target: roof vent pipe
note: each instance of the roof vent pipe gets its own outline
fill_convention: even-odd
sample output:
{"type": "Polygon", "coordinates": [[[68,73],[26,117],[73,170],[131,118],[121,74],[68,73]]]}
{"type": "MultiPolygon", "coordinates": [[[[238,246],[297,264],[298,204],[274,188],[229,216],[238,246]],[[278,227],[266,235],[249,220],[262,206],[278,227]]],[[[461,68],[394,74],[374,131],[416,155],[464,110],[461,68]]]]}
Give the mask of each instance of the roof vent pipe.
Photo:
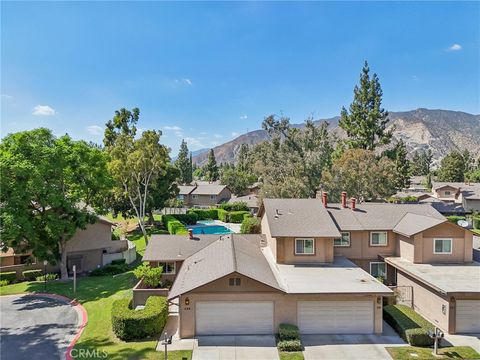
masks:
{"type": "Polygon", "coordinates": [[[328,194],[327,192],[323,192],[322,195],[322,202],[325,208],[328,206],[328,194]]]}
{"type": "Polygon", "coordinates": [[[346,205],[347,199],[347,192],[343,191],[341,194],[341,204],[342,208],[346,208],[348,206],[346,205]]]}
{"type": "Polygon", "coordinates": [[[356,210],[356,198],[353,198],[352,196],[351,201],[351,208],[352,210],[356,210]]]}

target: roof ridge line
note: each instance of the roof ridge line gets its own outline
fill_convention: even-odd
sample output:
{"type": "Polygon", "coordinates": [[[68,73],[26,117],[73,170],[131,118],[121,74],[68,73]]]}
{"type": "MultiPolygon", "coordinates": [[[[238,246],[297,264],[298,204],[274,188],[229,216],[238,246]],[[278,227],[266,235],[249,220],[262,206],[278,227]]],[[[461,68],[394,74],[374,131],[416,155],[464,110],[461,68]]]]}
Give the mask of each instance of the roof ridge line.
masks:
{"type": "Polygon", "coordinates": [[[231,241],[232,249],[232,253],[234,269],[235,272],[238,272],[238,269],[236,255],[234,242],[233,238],[233,234],[230,234],[229,236],[231,241]]]}

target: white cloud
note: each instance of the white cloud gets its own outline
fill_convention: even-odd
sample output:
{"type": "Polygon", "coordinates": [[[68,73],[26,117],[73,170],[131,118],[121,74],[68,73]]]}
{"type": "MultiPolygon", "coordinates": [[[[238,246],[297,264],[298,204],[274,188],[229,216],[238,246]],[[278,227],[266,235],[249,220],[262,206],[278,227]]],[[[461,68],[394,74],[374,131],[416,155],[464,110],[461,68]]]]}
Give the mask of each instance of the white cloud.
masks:
{"type": "Polygon", "coordinates": [[[240,134],[237,132],[233,132],[231,133],[232,137],[238,137],[240,134]]]}
{"type": "Polygon", "coordinates": [[[170,131],[181,131],[182,129],[181,127],[177,126],[164,126],[164,129],[170,131]]]}
{"type": "Polygon", "coordinates": [[[205,146],[198,138],[190,137],[185,137],[185,141],[187,142],[189,148],[193,150],[197,150],[201,148],[204,148],[205,146]]]}
{"type": "Polygon", "coordinates": [[[4,99],[9,100],[13,99],[13,96],[6,94],[1,94],[1,98],[4,99]]]}
{"type": "Polygon", "coordinates": [[[241,115],[240,118],[240,119],[244,120],[248,118],[248,116],[244,114],[245,115],[241,115]]]}
{"type": "Polygon", "coordinates": [[[450,51],[460,51],[462,48],[463,47],[459,44],[456,43],[452,45],[447,49],[450,51]]]}
{"type": "Polygon", "coordinates": [[[213,137],[217,139],[220,139],[224,137],[220,134],[214,134],[213,137]]]}
{"type": "Polygon", "coordinates": [[[56,114],[56,111],[51,107],[47,105],[38,105],[34,107],[32,114],[36,116],[52,116],[56,114]]]}
{"type": "Polygon", "coordinates": [[[96,125],[91,125],[86,128],[89,133],[93,135],[98,135],[102,134],[104,130],[103,127],[96,125]]]}
{"type": "Polygon", "coordinates": [[[193,81],[192,83],[191,79],[187,78],[183,78],[179,79],[175,79],[174,82],[178,84],[182,84],[184,85],[191,86],[193,85],[193,81]]]}

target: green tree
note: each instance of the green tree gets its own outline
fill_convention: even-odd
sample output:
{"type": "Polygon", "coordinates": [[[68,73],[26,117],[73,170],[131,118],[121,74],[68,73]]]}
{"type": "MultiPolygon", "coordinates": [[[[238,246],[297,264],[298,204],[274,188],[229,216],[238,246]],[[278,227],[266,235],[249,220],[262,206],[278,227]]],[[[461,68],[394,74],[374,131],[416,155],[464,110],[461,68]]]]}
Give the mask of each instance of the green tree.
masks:
{"type": "Polygon", "coordinates": [[[97,218],[92,209],[103,212],[103,200],[112,185],[107,170],[107,157],[98,147],[94,147],[83,141],[74,141],[67,135],[57,138],[47,129],[41,128],[8,135],[2,140],[0,147],[0,182],[1,190],[0,201],[2,205],[0,209],[2,251],[10,247],[19,252],[32,251],[33,256],[39,260],[47,260],[53,264],[59,264],[62,279],[68,279],[66,244],[79,229],[85,229],[87,225],[95,222],[97,218]]]}
{"type": "Polygon", "coordinates": [[[392,149],[385,152],[385,155],[395,163],[396,186],[398,190],[405,189],[410,185],[410,162],[407,158],[407,149],[405,144],[402,139],[396,143],[392,149]]]}
{"type": "Polygon", "coordinates": [[[253,184],[256,180],[256,176],[246,171],[241,170],[237,167],[238,168],[230,168],[224,171],[221,178],[221,183],[228,186],[233,193],[238,196],[244,195],[247,190],[249,185],[253,184]]]}
{"type": "Polygon", "coordinates": [[[359,148],[369,150],[373,150],[378,146],[390,143],[393,130],[387,130],[388,118],[388,112],[381,107],[382,97],[382,89],[377,75],[375,73],[370,79],[368,62],[365,62],[360,79],[360,84],[354,88],[354,99],[348,111],[343,107],[341,111],[341,117],[339,122],[339,126],[346,131],[348,137],[346,141],[350,148],[359,148]]]}
{"type": "Polygon", "coordinates": [[[244,171],[247,172],[251,171],[251,167],[249,161],[249,149],[250,151],[248,144],[242,143],[238,152],[237,157],[237,166],[240,171],[244,171]]]}
{"type": "Polygon", "coordinates": [[[342,191],[346,191],[349,196],[355,197],[361,201],[383,199],[392,196],[396,191],[396,186],[395,163],[384,155],[379,160],[373,151],[361,149],[349,149],[344,152],[342,156],[334,161],[331,170],[324,171],[323,178],[324,178],[323,187],[329,194],[329,197],[334,201],[340,201],[340,196],[342,191]]]}
{"type": "Polygon", "coordinates": [[[206,165],[205,166],[205,178],[209,181],[217,181],[219,178],[219,171],[213,149],[210,149],[208,156],[208,160],[206,165]]]}
{"type": "Polygon", "coordinates": [[[433,157],[432,151],[429,149],[427,150],[415,151],[412,157],[411,162],[411,174],[415,176],[425,176],[431,172],[431,168],[433,157]]]}
{"type": "Polygon", "coordinates": [[[190,184],[192,181],[192,175],[193,173],[191,159],[191,153],[189,156],[189,152],[186,141],[183,139],[180,148],[178,157],[175,164],[179,171],[179,180],[181,184],[190,184]]]}
{"type": "MultiPolygon", "coordinates": [[[[148,130],[143,132],[140,138],[135,138],[135,131],[126,129],[125,121],[118,121],[112,129],[107,125],[104,143],[109,145],[106,148],[110,156],[108,168],[115,182],[115,198],[124,204],[126,198],[131,206],[130,210],[135,213],[140,228],[147,243],[148,241],[145,225],[145,220],[153,186],[161,177],[165,177],[168,165],[170,161],[167,148],[160,143],[161,131],[148,130]],[[114,140],[109,141],[107,136],[114,140]]],[[[125,111],[124,119],[131,119],[129,112],[125,111]]],[[[134,128],[138,115],[136,120],[127,124],[134,128]]]]}
{"type": "Polygon", "coordinates": [[[447,155],[441,160],[440,167],[437,173],[437,180],[447,182],[463,182],[465,173],[467,168],[466,159],[463,154],[456,150],[454,150],[447,155]]]}

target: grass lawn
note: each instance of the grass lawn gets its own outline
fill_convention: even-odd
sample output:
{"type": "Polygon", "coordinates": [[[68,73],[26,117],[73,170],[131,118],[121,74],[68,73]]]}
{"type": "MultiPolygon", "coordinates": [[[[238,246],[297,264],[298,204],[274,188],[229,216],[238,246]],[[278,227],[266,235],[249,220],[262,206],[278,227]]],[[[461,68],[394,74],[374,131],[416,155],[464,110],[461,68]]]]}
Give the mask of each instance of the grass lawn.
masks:
{"type": "Polygon", "coordinates": [[[480,354],[470,347],[466,346],[450,347],[440,348],[438,352],[439,356],[435,356],[432,354],[433,348],[428,348],[404,346],[400,347],[387,347],[386,349],[394,360],[407,360],[414,359],[419,360],[442,359],[480,359],[480,354]]]}
{"type": "MultiPolygon", "coordinates": [[[[136,251],[138,255],[143,256],[145,252],[146,246],[145,238],[141,232],[141,231],[136,230],[138,231],[133,232],[128,235],[127,234],[128,241],[129,240],[135,243],[136,247],[136,251]]],[[[159,234],[169,234],[168,231],[162,229],[154,228],[147,231],[150,235],[159,234]]]]}
{"type": "Polygon", "coordinates": [[[303,353],[299,351],[297,352],[287,352],[279,351],[279,354],[280,360],[303,360],[304,358],[303,353]]]}
{"type": "MultiPolygon", "coordinates": [[[[85,308],[88,314],[88,323],[82,335],[75,348],[103,351],[107,352],[109,360],[132,359],[164,359],[163,352],[156,352],[157,339],[150,339],[145,341],[131,342],[124,342],[117,339],[114,335],[111,328],[111,307],[114,300],[123,297],[132,296],[132,288],[135,282],[132,271],[112,277],[90,277],[80,278],[77,282],[77,292],[74,296],[72,282],[52,282],[47,285],[47,292],[58,294],[77,299],[85,308]]],[[[0,295],[4,295],[38,291],[43,293],[43,282],[23,282],[16,284],[0,287],[0,295]]],[[[183,356],[191,360],[191,351],[178,351],[169,353],[169,359],[181,360],[183,356]]]]}

